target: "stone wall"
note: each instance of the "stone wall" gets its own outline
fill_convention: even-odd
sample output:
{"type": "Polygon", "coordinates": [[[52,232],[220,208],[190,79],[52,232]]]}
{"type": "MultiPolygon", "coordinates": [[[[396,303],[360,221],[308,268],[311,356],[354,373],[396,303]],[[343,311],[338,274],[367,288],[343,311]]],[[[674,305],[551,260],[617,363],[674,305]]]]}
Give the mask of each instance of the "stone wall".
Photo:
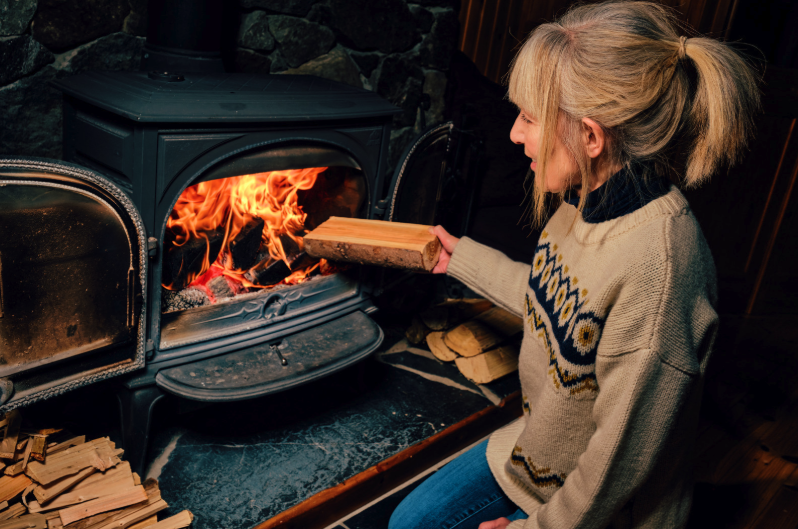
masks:
{"type": "MultiPolygon", "coordinates": [[[[425,116],[428,125],[442,121],[447,69],[458,42],[458,0],[355,0],[241,0],[237,9],[239,22],[225,48],[229,50],[229,70],[243,72],[312,74],[375,91],[405,111],[395,119],[391,145],[391,161],[395,160],[420,126],[418,106],[424,92],[430,95],[431,105],[425,116]]],[[[146,0],[0,0],[0,154],[52,157],[61,157],[61,93],[49,85],[49,81],[90,69],[117,70],[138,70],[146,29],[146,0]]]]}

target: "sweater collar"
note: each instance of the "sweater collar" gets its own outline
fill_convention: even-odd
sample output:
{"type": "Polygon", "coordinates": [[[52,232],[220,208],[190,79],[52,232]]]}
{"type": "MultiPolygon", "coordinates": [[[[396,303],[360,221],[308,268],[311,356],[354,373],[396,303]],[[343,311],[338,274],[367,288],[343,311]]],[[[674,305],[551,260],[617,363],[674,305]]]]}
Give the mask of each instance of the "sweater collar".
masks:
{"type": "MultiPolygon", "coordinates": [[[[639,164],[635,164],[630,167],[625,167],[615,174],[606,182],[598,188],[588,194],[582,216],[584,221],[593,224],[611,220],[631,213],[641,208],[655,199],[664,195],[669,191],[670,185],[661,178],[652,175],[652,172],[647,171],[639,164]],[[643,173],[648,173],[647,178],[642,177],[643,173]]],[[[577,207],[580,197],[576,192],[571,191],[566,194],[565,202],[577,207]]]]}

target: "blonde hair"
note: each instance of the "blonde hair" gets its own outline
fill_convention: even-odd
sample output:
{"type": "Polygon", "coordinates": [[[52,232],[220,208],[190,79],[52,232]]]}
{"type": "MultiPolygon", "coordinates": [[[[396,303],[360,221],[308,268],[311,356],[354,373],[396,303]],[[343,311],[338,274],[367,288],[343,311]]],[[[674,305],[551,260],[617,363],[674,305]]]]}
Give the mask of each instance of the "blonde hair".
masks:
{"type": "MultiPolygon", "coordinates": [[[[682,182],[688,187],[698,185],[709,177],[721,164],[737,162],[753,131],[753,115],[759,107],[758,77],[746,61],[728,46],[713,39],[698,37],[685,38],[674,15],[669,9],[655,3],[638,1],[613,1],[574,7],[554,23],[542,24],[531,33],[514,59],[509,76],[509,99],[539,122],[541,129],[531,215],[536,225],[545,221],[545,175],[557,134],[581,171],[582,189],[589,189],[591,162],[580,142],[583,118],[588,117],[598,123],[607,135],[606,157],[611,163],[626,166],[634,162],[649,162],[659,177],[669,176],[675,165],[681,166],[682,182]]],[[[587,193],[583,193],[577,209],[583,209],[587,193]]]]}

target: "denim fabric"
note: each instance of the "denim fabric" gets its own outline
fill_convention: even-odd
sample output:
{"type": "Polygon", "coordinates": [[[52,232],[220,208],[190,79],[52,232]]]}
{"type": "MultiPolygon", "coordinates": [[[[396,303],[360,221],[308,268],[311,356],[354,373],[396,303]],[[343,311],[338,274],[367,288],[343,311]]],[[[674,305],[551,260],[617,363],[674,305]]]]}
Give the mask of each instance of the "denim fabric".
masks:
{"type": "Polygon", "coordinates": [[[489,468],[486,457],[487,440],[481,443],[452,461],[433,474],[405,498],[392,514],[389,524],[389,529],[477,529],[480,523],[503,517],[513,520],[526,518],[525,514],[505,495],[495,480],[489,468]]]}

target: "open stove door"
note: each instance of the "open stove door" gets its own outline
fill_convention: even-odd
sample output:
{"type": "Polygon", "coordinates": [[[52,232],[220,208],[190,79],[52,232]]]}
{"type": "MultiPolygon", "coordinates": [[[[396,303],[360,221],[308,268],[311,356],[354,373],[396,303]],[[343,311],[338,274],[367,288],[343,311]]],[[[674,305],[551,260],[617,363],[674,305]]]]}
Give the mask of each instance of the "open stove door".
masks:
{"type": "Polygon", "coordinates": [[[96,173],[78,166],[53,160],[0,157],[0,333],[0,413],[98,381],[143,367],[145,360],[144,312],[147,259],[147,237],[140,215],[124,192],[96,173]]]}
{"type": "Polygon", "coordinates": [[[407,146],[396,167],[388,197],[379,204],[385,211],[385,220],[408,223],[431,225],[441,224],[454,236],[467,235],[470,224],[470,214],[475,197],[476,183],[476,167],[480,151],[480,143],[467,131],[461,130],[450,121],[427,129],[420,134],[407,146]]]}

